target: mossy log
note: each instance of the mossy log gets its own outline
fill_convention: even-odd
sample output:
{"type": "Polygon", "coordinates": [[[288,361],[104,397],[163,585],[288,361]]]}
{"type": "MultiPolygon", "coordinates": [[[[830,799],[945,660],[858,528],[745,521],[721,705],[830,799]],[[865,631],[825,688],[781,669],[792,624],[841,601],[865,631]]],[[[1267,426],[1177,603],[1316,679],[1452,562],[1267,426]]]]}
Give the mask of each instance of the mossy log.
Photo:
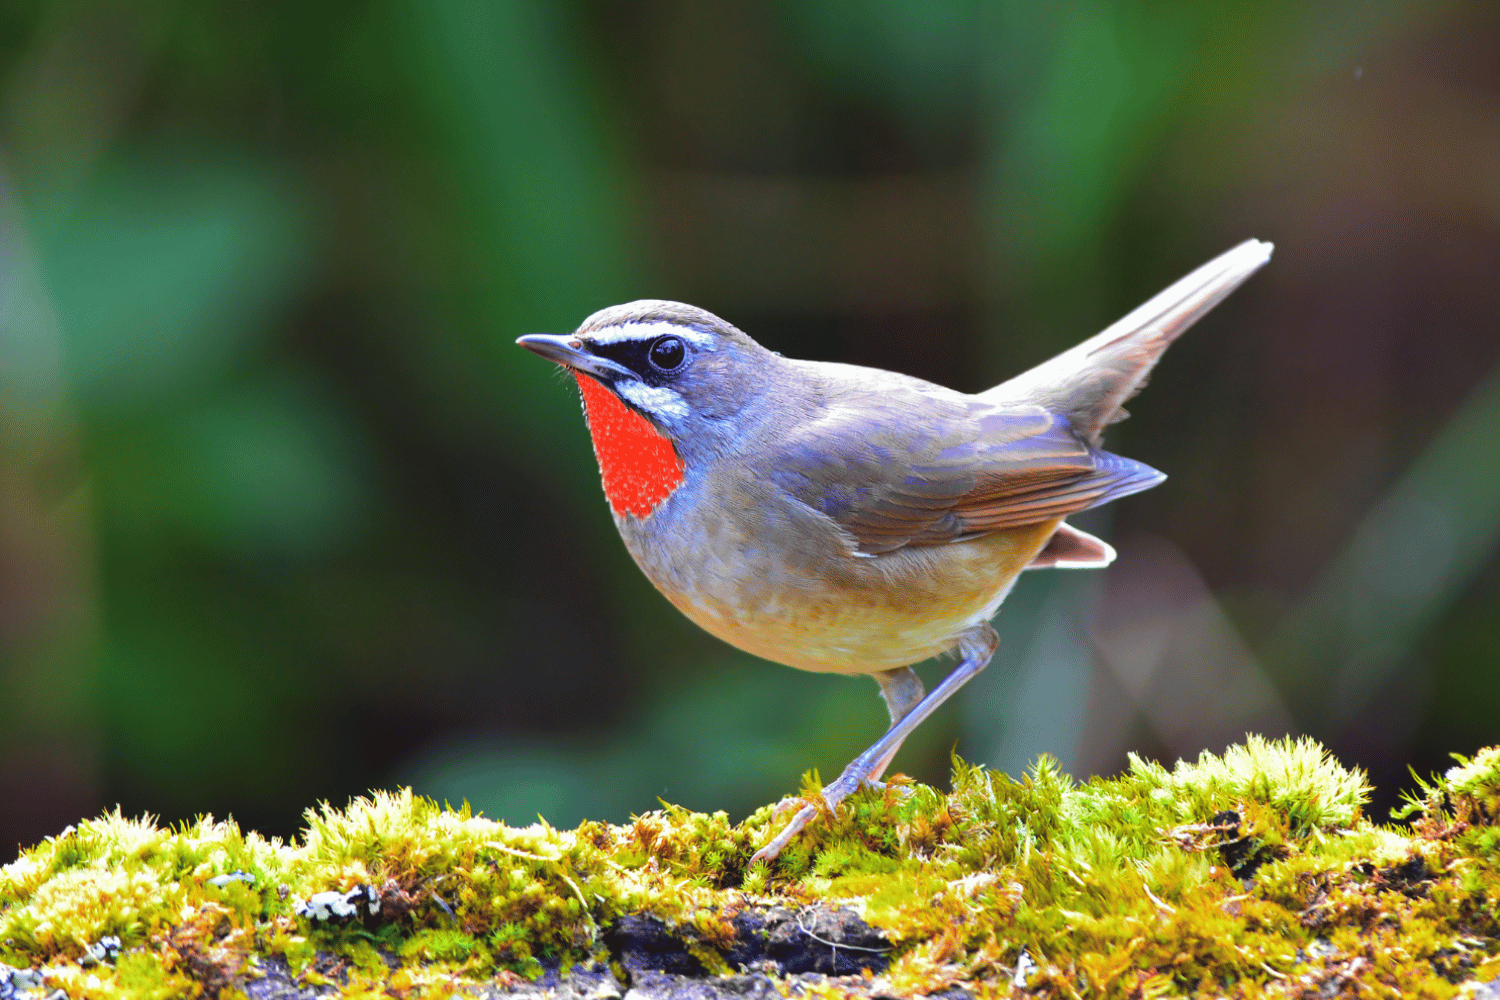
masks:
{"type": "Polygon", "coordinates": [[[1012,996],[1500,996],[1487,981],[1500,972],[1500,747],[1486,750],[1437,779],[1409,804],[1410,827],[1378,824],[1361,815],[1369,790],[1362,773],[1341,767],[1315,742],[1251,740],[1171,769],[1136,758],[1121,776],[1078,784],[1045,759],[1020,781],[955,760],[952,793],[902,782],[860,792],[813,824],[773,866],[746,864],[779,825],[769,805],[742,823],[668,806],[620,827],[587,821],[575,830],[507,826],[400,791],[309,812],[302,837],[288,844],[206,818],[173,830],[113,813],[62,831],[0,870],[0,998],[397,996],[741,997],[1012,996]]]}

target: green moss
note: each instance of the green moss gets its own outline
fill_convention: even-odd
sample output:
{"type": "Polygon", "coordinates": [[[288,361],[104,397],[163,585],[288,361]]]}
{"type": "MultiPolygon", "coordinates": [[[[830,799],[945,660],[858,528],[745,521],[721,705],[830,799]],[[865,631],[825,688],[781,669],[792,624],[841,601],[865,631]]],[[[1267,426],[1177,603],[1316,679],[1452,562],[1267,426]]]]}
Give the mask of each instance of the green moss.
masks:
{"type": "Polygon", "coordinates": [[[123,956],[116,965],[116,983],[120,991],[142,1000],[166,1000],[171,997],[183,995],[190,991],[192,984],[186,977],[168,972],[157,955],[144,951],[123,956]]]}
{"type": "Polygon", "coordinates": [[[668,806],[621,826],[586,822],[573,831],[508,827],[401,791],[310,811],[300,839],[283,844],[208,818],[172,829],[110,813],[42,842],[0,871],[0,962],[35,969],[72,997],[191,997],[244,985],[274,956],[307,982],[341,982],[347,992],[444,993],[467,981],[513,984],[553,966],[612,961],[606,931],[628,913],[660,918],[710,974],[734,972],[724,957],[736,944],[735,914],[750,906],[851,906],[890,941],[889,964],[878,976],[800,984],[816,995],[922,994],[957,984],[981,994],[1008,995],[1021,962],[1027,989],[1048,996],[1286,995],[1341,992],[1385,996],[1452,996],[1461,982],[1500,973],[1500,749],[1488,749],[1427,783],[1407,806],[1410,828],[1375,825],[1361,814],[1370,792],[1362,774],[1339,766],[1315,742],[1251,740],[1171,769],[1135,758],[1120,776],[1077,783],[1045,758],[1019,780],[955,761],[952,793],[900,782],[860,792],[813,824],[774,865],[746,865],[781,822],[767,806],[742,823],[668,806]],[[371,887],[362,912],[339,924],[299,917],[296,905],[316,893],[371,887]],[[121,937],[121,955],[114,966],[91,961],[87,950],[107,934],[121,937]]]}
{"type": "Polygon", "coordinates": [[[483,945],[474,937],[457,930],[423,930],[414,935],[401,946],[399,954],[404,958],[417,958],[429,962],[466,963],[471,959],[484,954],[483,945]]]}

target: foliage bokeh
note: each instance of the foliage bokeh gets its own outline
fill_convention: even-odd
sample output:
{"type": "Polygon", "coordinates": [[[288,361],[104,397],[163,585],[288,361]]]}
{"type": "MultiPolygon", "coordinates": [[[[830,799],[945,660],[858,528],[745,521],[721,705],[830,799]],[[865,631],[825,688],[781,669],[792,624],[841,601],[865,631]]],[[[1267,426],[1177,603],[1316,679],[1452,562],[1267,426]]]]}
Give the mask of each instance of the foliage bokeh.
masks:
{"type": "Polygon", "coordinates": [[[898,767],[940,781],[950,749],[1014,773],[1045,750],[1079,775],[1118,771],[1129,752],[1189,759],[1256,731],[1312,733],[1370,774],[1389,803],[1406,771],[1497,740],[1500,644],[1500,373],[1500,152],[1500,18],[1490,6],[1391,2],[1343,6],[853,2],[330,3],[310,6],[32,1],[0,11],[0,829],[4,853],[111,803],[176,819],[211,811],[273,834],[294,831],[303,806],[401,782],[512,821],[621,820],[665,795],[694,809],[744,811],[796,786],[805,767],[832,773],[881,729],[883,713],[868,682],[801,674],[732,652],[679,618],[630,564],[609,524],[573,389],[511,343],[520,332],[567,330],[595,308],[636,297],[674,297],[714,310],[786,354],[878,365],[977,391],[1093,332],[1210,256],[1250,235],[1278,243],[1273,263],[1174,349],[1111,443],[1173,478],[1088,522],[1115,540],[1122,560],[1104,575],[1029,574],[1001,614],[1002,651],[991,670],[905,750],[898,767]]]}

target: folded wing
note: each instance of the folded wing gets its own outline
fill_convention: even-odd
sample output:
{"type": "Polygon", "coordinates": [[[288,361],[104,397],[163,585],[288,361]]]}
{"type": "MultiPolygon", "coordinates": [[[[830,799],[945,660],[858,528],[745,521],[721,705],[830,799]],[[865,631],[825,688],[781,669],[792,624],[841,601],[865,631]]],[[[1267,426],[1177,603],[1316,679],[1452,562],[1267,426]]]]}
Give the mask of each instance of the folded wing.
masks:
{"type": "Polygon", "coordinates": [[[998,529],[1023,526],[1066,516],[1156,484],[1165,477],[1148,466],[1093,448],[1078,439],[1064,419],[1039,406],[998,407],[969,396],[938,400],[926,396],[920,409],[903,408],[899,393],[860,406],[839,408],[803,427],[768,467],[776,469],[772,479],[784,493],[832,519],[849,535],[854,555],[873,556],[910,546],[946,544],[998,529]],[[923,412],[922,421],[910,420],[911,412],[923,412]]]}

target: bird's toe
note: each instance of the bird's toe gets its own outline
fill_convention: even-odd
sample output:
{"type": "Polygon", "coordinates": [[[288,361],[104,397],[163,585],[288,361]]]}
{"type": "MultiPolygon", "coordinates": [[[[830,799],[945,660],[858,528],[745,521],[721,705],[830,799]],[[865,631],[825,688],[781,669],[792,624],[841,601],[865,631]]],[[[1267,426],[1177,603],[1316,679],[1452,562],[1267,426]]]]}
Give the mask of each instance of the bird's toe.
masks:
{"type": "Polygon", "coordinates": [[[805,798],[798,796],[787,796],[779,801],[773,808],[772,819],[776,820],[795,810],[811,804],[805,798]]]}
{"type": "Polygon", "coordinates": [[[760,862],[769,862],[775,859],[786,846],[818,813],[818,807],[814,805],[805,805],[793,817],[775,838],[756,852],[749,861],[751,865],[760,862]]]}

